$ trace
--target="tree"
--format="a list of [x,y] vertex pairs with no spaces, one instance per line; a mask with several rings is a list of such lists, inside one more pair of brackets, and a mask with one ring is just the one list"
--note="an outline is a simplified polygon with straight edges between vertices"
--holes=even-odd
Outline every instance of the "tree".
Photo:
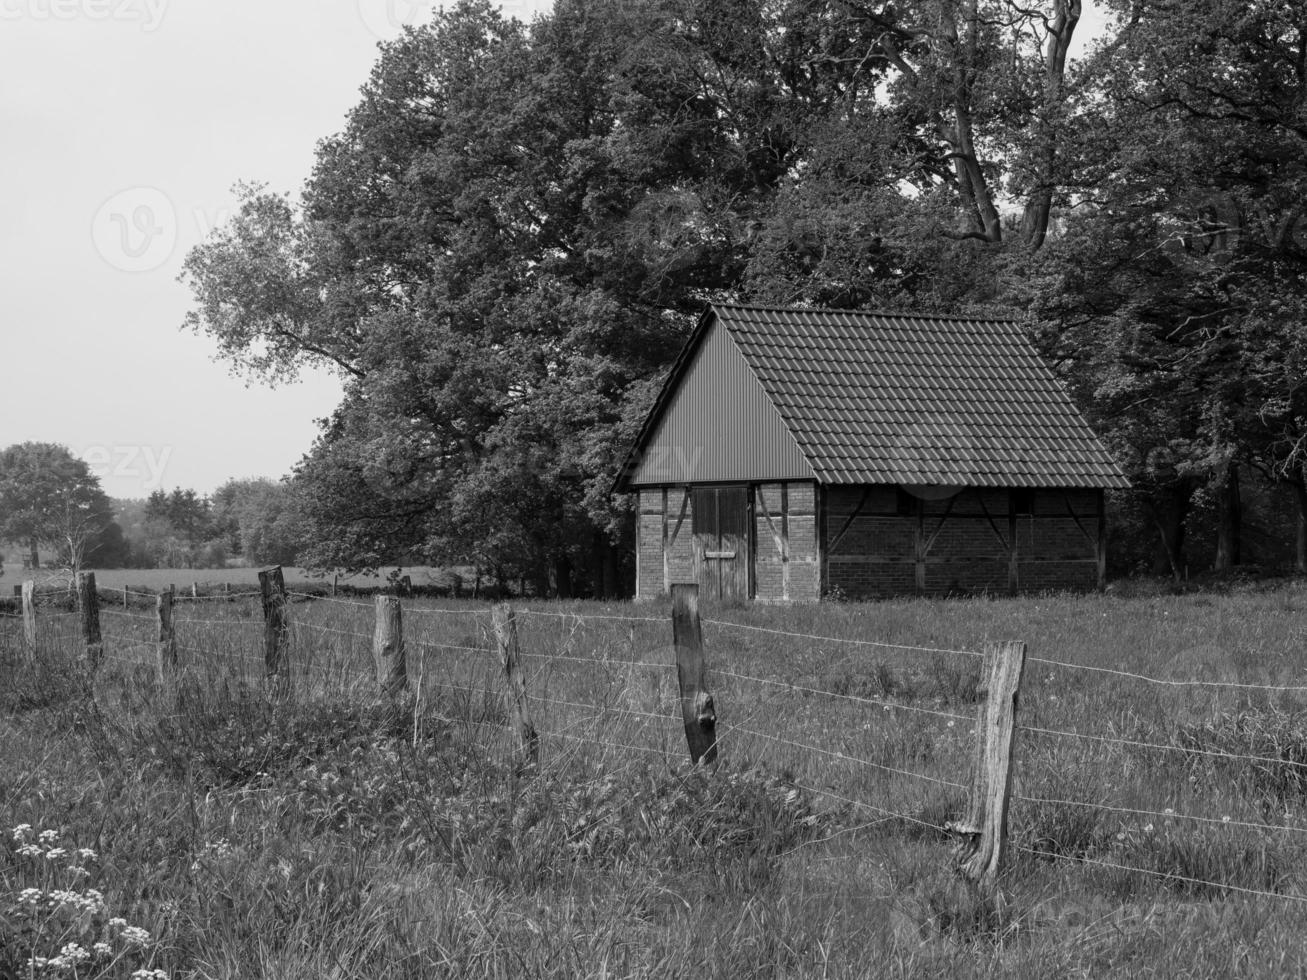
[[753,220],[800,160],[808,111],[839,98],[838,68],[857,46],[803,5],[653,1],[622,5],[566,0],[528,29],[483,2],[465,2],[386,47],[343,133],[323,142],[301,206],[249,185],[233,220],[188,256],[185,275],[197,298],[188,324],[214,337],[233,362],[272,384],[310,363],[332,365],[347,383],[345,397],[295,477],[318,564],[375,567],[399,554],[513,567],[563,595],[578,587],[601,593],[616,585],[614,546],[629,532],[628,505],[608,497],[612,474],[657,384],[706,297],[730,294],[742,281]]
[[60,561],[75,572],[83,567],[89,550],[112,523],[112,506],[86,462],[77,458],[65,447],[55,444],[30,442],[11,446],[0,452],[0,538],[27,543],[32,568],[39,568],[38,546],[47,545],[57,550]]
[[261,565],[277,564],[294,565],[299,563],[300,554],[305,548],[303,527],[299,511],[299,503],[288,484],[264,478],[227,481],[213,493],[216,526],[220,528],[232,552],[241,555],[249,562]]
[[[1159,565],[1180,574],[1185,518],[1196,500],[1209,499],[1218,515],[1217,569],[1239,562],[1239,469],[1250,467],[1295,487],[1301,481],[1307,404],[1301,391],[1307,340],[1304,304],[1307,270],[1302,201],[1307,200],[1307,127],[1302,53],[1307,45],[1307,13],[1292,5],[1209,0],[1203,3],[1119,4],[1120,30],[1091,63],[1095,82],[1074,120],[1080,185],[1093,188],[1047,261],[1055,286],[1045,291],[1040,310],[1061,335],[1060,354],[1076,371],[1101,423],[1127,459],[1138,498],[1159,529]],[[1307,567],[1307,541],[1303,538],[1298,561]],[[1299,498],[1307,524],[1307,494]]]

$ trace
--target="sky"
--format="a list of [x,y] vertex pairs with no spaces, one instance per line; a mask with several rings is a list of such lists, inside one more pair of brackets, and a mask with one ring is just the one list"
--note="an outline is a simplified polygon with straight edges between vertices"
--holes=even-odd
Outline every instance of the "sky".
[[[0,0],[0,447],[24,441],[59,442],[89,462],[111,497],[144,497],[155,489],[192,488],[206,494],[230,477],[284,476],[313,443],[317,425],[339,403],[340,385],[328,372],[307,372],[297,384],[270,389],[233,376],[208,338],[180,330],[191,294],[177,279],[186,252],[234,211],[233,184],[254,180],[296,195],[311,170],[317,141],[340,130],[377,56],[376,44],[431,16],[431,2],[396,0]],[[504,12],[528,20],[551,0],[504,0]],[[1092,34],[1097,22],[1091,9],[1080,34]]]
[[[398,35],[401,24],[429,20],[432,4],[386,0],[0,0],[0,447],[27,440],[61,443],[89,461],[112,497],[142,497],[159,488],[189,487],[207,493],[230,477],[283,476],[311,446],[317,426],[339,401],[340,385],[324,371],[273,391],[232,376],[209,339],[180,330],[191,292],[177,280],[186,252],[234,210],[233,184],[243,180],[261,180],[275,190],[297,193],[310,172],[317,141],[340,130],[376,58],[378,41]],[[508,0],[504,11],[528,20],[545,0]]]

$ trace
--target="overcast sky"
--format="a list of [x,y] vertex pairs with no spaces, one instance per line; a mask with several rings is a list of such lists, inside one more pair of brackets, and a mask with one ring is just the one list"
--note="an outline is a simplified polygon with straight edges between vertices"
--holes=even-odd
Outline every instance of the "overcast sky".
[[[325,373],[276,390],[247,386],[213,358],[213,343],[178,329],[189,306],[189,291],[176,281],[185,252],[234,208],[230,188],[239,180],[262,180],[276,190],[297,192],[310,171],[317,140],[338,131],[375,59],[377,41],[397,35],[401,24],[428,20],[432,4],[388,0],[0,0],[0,446],[30,440],[62,443],[92,463],[111,497],[141,497],[156,488],[191,487],[207,493],[229,477],[284,475],[310,446],[320,419],[338,403],[339,385]],[[527,20],[549,0],[506,0],[504,11]]]

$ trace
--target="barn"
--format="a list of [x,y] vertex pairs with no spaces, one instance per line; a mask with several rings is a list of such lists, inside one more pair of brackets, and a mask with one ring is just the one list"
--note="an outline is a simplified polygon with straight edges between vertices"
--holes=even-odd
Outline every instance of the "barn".
[[1105,490],[1128,486],[1124,476],[1017,322],[998,319],[892,314],[717,304],[706,311],[680,353],[620,473],[615,490],[638,494],[636,598],[653,598],[675,583],[698,583],[706,597],[811,602],[821,597],[1095,588],[1105,581]]

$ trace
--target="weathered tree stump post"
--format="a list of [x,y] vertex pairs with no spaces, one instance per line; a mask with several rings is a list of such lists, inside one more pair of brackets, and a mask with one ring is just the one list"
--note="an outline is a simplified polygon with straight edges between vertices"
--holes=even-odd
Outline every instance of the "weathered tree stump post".
[[678,584],[671,586],[673,631],[682,716],[691,758],[694,763],[714,763],[717,759],[715,703],[706,683],[706,664],[703,652],[701,628],[698,606],[698,586],[693,584]]
[[124,611],[127,611],[129,607],[129,590],[127,585],[124,585],[122,589],[122,607]]
[[373,651],[377,682],[382,694],[390,699],[396,697],[407,687],[406,654],[403,632],[401,603],[398,597],[379,594],[375,597],[375,609],[376,619],[373,644]]
[[94,572],[78,572],[77,577],[78,605],[87,666],[93,672],[99,667],[103,654],[103,644],[100,627],[98,594]]
[[191,588],[191,596],[194,600],[199,597],[199,591],[198,582],[193,582]]
[[991,892],[995,887],[1007,850],[1007,821],[1017,702],[1026,649],[1024,642],[1010,641],[985,645],[981,684],[978,688],[977,730],[972,763],[970,796],[967,813],[962,820],[947,825],[947,829],[961,837],[955,852],[958,868],[966,878]]
[[20,585],[23,622],[24,641],[29,657],[35,657],[37,642],[37,626],[35,596],[35,581],[27,580]]
[[520,750],[524,758],[524,767],[535,767],[539,762],[539,736],[530,719],[525,682],[520,657],[520,650],[515,615],[509,603],[501,603],[492,607],[492,622],[507,682],[506,695],[506,704],[509,714],[513,719]]
[[175,675],[178,665],[173,619],[174,589],[171,585],[167,590],[161,590],[156,599],[156,607],[158,631],[157,651],[160,681],[165,681]]
[[269,691],[274,697],[284,697],[289,691],[289,675],[286,651],[289,634],[289,618],[287,612],[287,599],[281,565],[259,571],[259,580],[265,624],[264,642],[266,679]]

